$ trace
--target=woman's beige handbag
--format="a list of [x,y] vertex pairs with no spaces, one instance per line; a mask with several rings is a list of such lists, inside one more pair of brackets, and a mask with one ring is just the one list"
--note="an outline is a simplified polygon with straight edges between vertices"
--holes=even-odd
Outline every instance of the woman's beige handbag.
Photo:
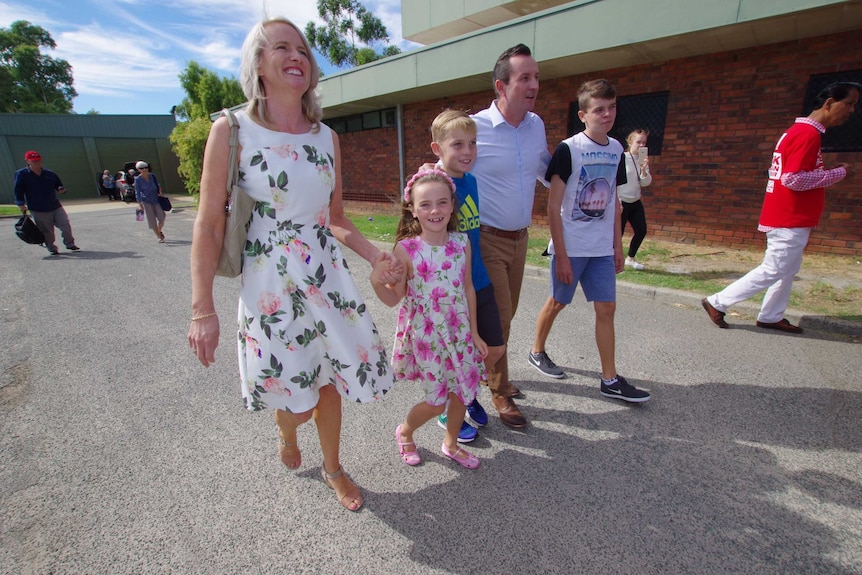
[[239,188],[238,135],[239,126],[233,113],[225,108],[221,113],[227,118],[230,129],[230,157],[229,161],[230,171],[227,186],[227,199],[225,207],[226,220],[224,238],[217,268],[215,273],[220,276],[232,278],[239,276],[242,270],[243,256],[246,246],[248,225],[250,221],[255,201]]

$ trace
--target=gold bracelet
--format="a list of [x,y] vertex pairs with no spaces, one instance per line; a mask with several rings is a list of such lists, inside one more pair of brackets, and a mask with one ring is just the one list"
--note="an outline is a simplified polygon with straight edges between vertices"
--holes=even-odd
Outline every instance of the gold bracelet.
[[212,312],[205,314],[201,315],[192,317],[190,321],[197,321],[201,320],[215,316],[217,316],[217,312]]

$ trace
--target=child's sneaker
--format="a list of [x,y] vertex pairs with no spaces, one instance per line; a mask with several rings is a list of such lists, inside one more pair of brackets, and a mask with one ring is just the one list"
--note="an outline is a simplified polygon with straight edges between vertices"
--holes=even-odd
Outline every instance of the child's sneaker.
[[549,357],[546,352],[541,352],[535,353],[529,352],[528,362],[540,372],[549,377],[559,379],[564,377],[564,371],[555,364]]
[[629,267],[635,270],[644,270],[645,266],[637,261],[630,257],[627,257],[625,261],[625,267]]
[[467,417],[478,427],[484,427],[488,422],[488,416],[484,408],[479,403],[477,399],[474,399],[467,407]]
[[[462,424],[457,440],[460,443],[469,443],[475,440],[478,435],[478,430],[470,425],[465,421]],[[437,421],[438,425],[445,430],[447,427],[447,416],[445,414],[438,416]]]
[[614,382],[608,385],[602,380],[600,387],[600,393],[604,396],[613,398],[628,402],[639,403],[648,401],[651,397],[649,393],[638,389],[631,385],[621,376],[617,375]]

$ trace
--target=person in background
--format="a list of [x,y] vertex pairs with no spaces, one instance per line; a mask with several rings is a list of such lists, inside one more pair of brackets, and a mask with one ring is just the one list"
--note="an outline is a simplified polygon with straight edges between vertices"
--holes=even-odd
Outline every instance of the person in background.
[[35,222],[45,237],[45,246],[51,255],[57,255],[59,251],[55,243],[55,227],[60,229],[65,247],[72,252],[80,249],[75,243],[69,218],[58,198],[58,194],[64,194],[66,190],[58,175],[52,171],[42,167],[42,157],[37,151],[29,151],[24,154],[27,167],[16,171],[14,178],[14,191],[15,203],[24,215],[29,208]]
[[[281,460],[290,471],[299,468],[303,459],[296,440],[299,426],[314,417],[322,454],[321,477],[347,511],[358,511],[364,503],[360,489],[345,473],[339,461],[343,398],[356,404],[381,400],[393,383],[389,361],[373,320],[344,262],[340,241],[373,265],[383,259],[389,260],[389,272],[383,272],[386,282],[397,282],[405,268],[362,236],[343,210],[340,146],[337,134],[324,124],[317,89],[320,73],[312,51],[300,29],[286,18],[275,18],[256,24],[244,40],[239,78],[249,104],[238,114],[240,187],[256,202],[248,228],[248,248],[243,255],[242,279],[239,289],[237,348],[242,393],[247,410],[273,409],[278,432],[278,451]],[[194,226],[191,253],[192,302],[188,340],[191,349],[203,366],[213,364],[221,330],[213,296],[213,283],[224,236],[230,149],[230,128],[224,116],[213,122],[205,149],[199,209]]]
[[644,265],[635,260],[636,254],[647,232],[647,226],[643,204],[641,198],[641,190],[651,185],[652,179],[649,169],[649,158],[643,153],[643,159],[639,159],[639,150],[646,151],[648,132],[642,129],[636,129],[627,136],[628,151],[624,154],[627,182],[617,186],[617,194],[622,204],[621,227],[621,233],[624,233],[627,222],[631,224],[633,235],[628,250],[624,266],[643,271]]
[[140,174],[134,178],[135,197],[140,209],[144,211],[149,227],[154,231],[159,243],[165,243],[165,237],[163,230],[166,215],[159,202],[158,198],[161,194],[161,188],[155,175],[151,173],[149,163],[140,160],[135,165]]
[[118,199],[116,183],[108,170],[104,170],[101,179],[101,185],[104,191],[104,193],[108,195],[111,201]]
[[811,231],[817,224],[824,208],[827,187],[853,176],[854,172],[848,164],[839,164],[829,170],[825,169],[821,151],[821,136],[827,129],[844,124],[854,112],[859,101],[862,84],[846,82],[830,84],[815,97],[814,108],[807,117],[797,117],[795,122],[779,139],[774,150],[758,230],[766,233],[766,250],[762,264],[721,291],[705,298],[701,302],[711,321],[720,328],[729,328],[724,318],[728,308],[767,289],[756,322],[757,327],[798,334],[803,332],[802,328],[791,324],[784,316],[789,300],[794,278],[801,266],[803,253]]

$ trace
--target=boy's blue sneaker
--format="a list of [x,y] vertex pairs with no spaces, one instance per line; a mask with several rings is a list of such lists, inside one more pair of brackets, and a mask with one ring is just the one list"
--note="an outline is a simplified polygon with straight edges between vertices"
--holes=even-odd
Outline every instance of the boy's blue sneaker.
[[467,417],[479,427],[484,427],[488,422],[488,416],[484,408],[479,403],[477,399],[474,399],[467,407]]
[[[457,440],[460,443],[469,443],[475,440],[478,435],[478,430],[470,425],[465,420],[462,424]],[[444,429],[447,429],[447,416],[444,414],[437,417],[438,426]]]

